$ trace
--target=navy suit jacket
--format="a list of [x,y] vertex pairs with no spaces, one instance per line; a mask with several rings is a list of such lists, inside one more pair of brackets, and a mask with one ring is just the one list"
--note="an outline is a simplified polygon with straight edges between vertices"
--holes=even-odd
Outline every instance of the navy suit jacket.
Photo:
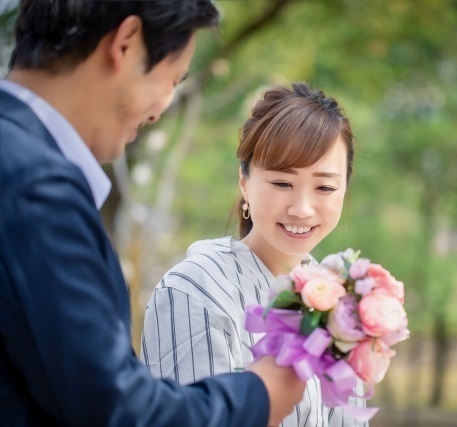
[[128,291],[115,253],[105,232],[89,186],[80,169],[66,159],[47,130],[29,107],[14,97],[0,90],[0,426],[53,426],[58,425],[84,427],[126,426],[266,426],[269,409],[268,395],[262,381],[252,373],[222,375],[185,387],[171,381],[153,379],[148,371],[135,356],[130,343],[130,319]]

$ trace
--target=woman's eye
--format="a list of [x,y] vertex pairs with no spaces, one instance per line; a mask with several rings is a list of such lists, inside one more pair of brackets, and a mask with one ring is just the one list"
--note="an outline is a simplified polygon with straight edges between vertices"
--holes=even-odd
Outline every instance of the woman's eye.
[[336,188],[332,187],[325,186],[321,186],[317,188],[319,189],[317,190],[324,192],[332,192],[336,191]]
[[280,188],[290,188],[291,186],[291,184],[286,182],[273,182],[272,184]]

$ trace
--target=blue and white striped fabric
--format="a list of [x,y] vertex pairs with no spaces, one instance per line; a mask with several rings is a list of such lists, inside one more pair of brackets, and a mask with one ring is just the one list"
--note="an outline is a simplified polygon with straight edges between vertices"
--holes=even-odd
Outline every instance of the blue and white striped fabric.
[[[275,278],[254,253],[244,244],[229,237],[224,238],[196,242],[189,248],[186,259],[167,272],[154,291],[146,311],[142,343],[141,358],[154,376],[173,379],[185,384],[190,383],[205,377],[223,373],[240,371],[253,360],[249,347],[259,339],[261,335],[246,332],[243,325],[245,307],[250,304],[266,304],[270,287],[274,284]],[[340,410],[325,407],[322,402],[319,380],[314,378],[307,383],[303,400],[283,422],[283,427],[324,426],[367,426],[368,423],[356,422]],[[365,402],[359,398],[355,405],[364,406]]]

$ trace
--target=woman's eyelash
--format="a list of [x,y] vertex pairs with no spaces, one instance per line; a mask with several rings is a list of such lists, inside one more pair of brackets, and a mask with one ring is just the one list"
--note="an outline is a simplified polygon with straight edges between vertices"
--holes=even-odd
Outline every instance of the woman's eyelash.
[[272,184],[278,187],[283,188],[288,188],[292,185],[290,183],[282,182],[273,182]]
[[[291,188],[292,186],[292,184],[291,183],[283,182],[272,182],[273,185],[280,188]],[[336,188],[328,186],[321,186],[316,189],[323,192],[333,192],[337,190]]]
[[331,192],[336,191],[336,188],[326,186],[322,186],[317,188],[321,191],[327,192]]

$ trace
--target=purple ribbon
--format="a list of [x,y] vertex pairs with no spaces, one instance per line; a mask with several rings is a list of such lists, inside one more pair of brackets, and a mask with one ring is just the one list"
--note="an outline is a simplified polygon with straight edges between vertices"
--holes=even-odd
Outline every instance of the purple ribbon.
[[263,316],[264,308],[259,305],[251,305],[246,308],[245,326],[249,323],[249,331],[254,333],[274,331],[293,332],[298,332],[300,329],[300,324],[302,316],[299,312],[290,310],[278,309],[271,309],[265,319]]
[[297,311],[280,309],[272,309],[264,316],[264,307],[257,305],[251,305],[246,308],[245,329],[250,332],[266,334],[251,348],[255,360],[267,355],[275,356],[278,366],[292,366],[301,381],[306,382],[315,375],[320,379],[323,401],[327,407],[341,406],[358,421],[367,421],[374,416],[379,408],[358,408],[348,404],[349,398],[354,397],[369,398],[372,390],[361,396],[357,396],[354,392],[356,385],[356,374],[345,360],[337,360],[326,350],[333,339],[328,331],[318,327],[308,336],[300,335],[300,323],[303,315]]

